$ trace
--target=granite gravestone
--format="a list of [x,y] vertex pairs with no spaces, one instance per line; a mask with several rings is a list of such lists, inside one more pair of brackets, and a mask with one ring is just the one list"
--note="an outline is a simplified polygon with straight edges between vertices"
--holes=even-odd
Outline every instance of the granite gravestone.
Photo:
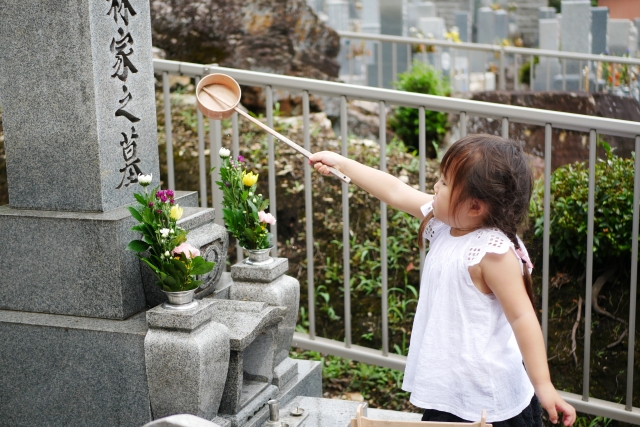
[[[158,416],[184,411],[211,418],[217,412],[226,380],[233,332],[226,333],[208,307],[231,302],[211,300],[228,299],[232,280],[221,272],[225,289],[209,288],[195,311],[177,314],[161,306],[144,313],[147,306],[138,257],[125,249],[129,241],[140,236],[129,230],[135,223],[125,205],[132,203],[139,173],[152,173],[159,181],[149,3],[145,0],[112,0],[105,2],[62,0],[51,4],[37,0],[5,0],[0,7],[0,77],[8,168],[13,171],[9,183],[10,205],[0,207],[0,347],[0,424],[14,427],[40,425],[140,426]],[[277,294],[271,305],[286,301],[288,306],[261,308],[277,314],[250,330],[248,319],[257,317],[232,308],[235,323],[244,326],[245,370],[238,373],[264,378],[271,394],[286,402],[300,395],[320,395],[321,373],[319,362],[293,361],[284,354],[291,342],[298,307],[299,283],[281,272],[275,285],[254,270],[244,283],[250,287],[254,279],[262,285],[264,298]],[[206,255],[216,243],[212,209],[197,208],[197,193],[180,193],[176,199],[185,209],[179,225],[190,232],[188,239]],[[232,420],[251,420],[251,427],[267,418],[263,400],[242,400],[244,411]],[[260,336],[269,327],[273,343],[262,347]],[[232,421],[216,417],[219,426],[234,425]],[[20,191],[32,186],[35,190],[25,199]],[[219,266],[226,266],[226,252],[216,260]],[[73,185],[56,185],[65,176]],[[14,183],[19,189],[17,198],[12,196]],[[204,282],[216,282],[211,272]],[[256,303],[236,302],[244,306]]]
[[349,3],[345,0],[328,0],[325,4],[325,10],[328,17],[328,25],[337,31],[347,31],[349,28]]
[[[591,29],[591,2],[588,0],[562,0],[562,8],[563,16],[571,17],[568,19],[562,19],[560,23],[561,39],[561,44],[562,50],[568,52],[591,53],[590,31]],[[566,73],[570,75],[582,76],[582,72],[580,62],[576,60],[566,60]],[[583,60],[582,66],[586,65]]]
[[3,101],[3,120],[6,144],[9,205],[0,207],[0,252],[7,255],[0,258],[0,309],[124,319],[145,308],[138,259],[124,248],[135,235],[128,229],[134,224],[124,206],[132,202],[139,173],[152,173],[157,185],[159,176],[149,5],[139,0],[97,3],[88,1],[65,1],[44,5],[36,0],[6,0],[0,9],[0,44],[0,96]]
[[[403,3],[396,0],[379,0],[381,21],[381,33],[388,35],[395,35],[399,36],[403,35]],[[388,88],[394,87],[393,56],[392,47],[390,43],[384,43],[382,47],[382,64],[383,72],[382,81],[383,87]],[[407,65],[407,54],[406,49],[399,48],[397,51],[397,58],[396,79],[398,74],[406,71]],[[376,82],[373,86],[377,86],[377,71],[376,74]]]
[[554,7],[542,7],[538,8],[538,19],[551,19],[555,18],[556,14],[556,11]]
[[507,12],[503,9],[499,9],[494,12],[494,34],[495,42],[500,43],[509,37],[509,17]]
[[408,36],[411,33],[410,28],[418,28],[420,19],[423,18],[436,17],[436,5],[432,2],[413,2],[406,5],[406,10],[403,34]]
[[[58,2],[47,4],[35,1],[2,1],[2,26],[0,36],[3,46],[0,56],[0,89],[3,101],[3,119],[6,142],[9,205],[15,209],[26,209],[79,212],[107,212],[132,202],[138,173],[153,173],[157,184],[159,178],[150,25],[149,15],[141,7],[128,2]],[[37,45],[38,55],[24,55]],[[36,27],[40,31],[24,31]]]
[[478,37],[477,42],[484,44],[493,44],[495,37],[495,32],[494,11],[489,7],[483,7],[478,10]]
[[[0,359],[0,420],[10,426],[57,425],[138,426],[151,420],[149,392],[145,370],[144,339],[148,329],[143,312],[147,304],[141,281],[140,261],[126,247],[129,241],[140,236],[129,230],[135,223],[125,206],[132,203],[139,173],[154,174],[153,186],[159,182],[157,137],[149,3],[143,0],[115,0],[107,2],[64,0],[53,3],[36,0],[5,0],[0,7],[0,95],[2,99],[10,204],[0,207],[0,325]],[[197,207],[197,193],[179,194],[178,204]]]
[[[325,4],[325,8],[328,18],[327,25],[337,31],[349,31],[349,3],[344,0],[328,0]],[[341,39],[340,46],[340,51],[337,58],[340,68],[339,74],[342,75],[349,74],[349,54],[350,40],[345,39]]]
[[427,39],[444,40],[444,34],[446,29],[445,22],[443,18],[435,17],[423,17],[418,19],[418,28]]
[[629,49],[629,43],[631,26],[633,25],[632,21],[627,19],[610,19],[608,29],[608,49],[610,54],[616,56],[621,56],[627,54]]
[[[561,70],[559,62],[557,58],[552,58],[541,56],[537,65],[535,63],[535,69],[533,86],[533,90],[539,91],[542,90],[550,90],[553,77],[557,75]],[[557,19],[539,19],[539,25],[540,49],[547,50],[558,50],[558,39],[559,25]]]
[[458,31],[459,37],[462,42],[471,42],[471,22],[469,12],[463,11],[459,11],[455,13],[454,21]]
[[[477,10],[477,42],[484,44],[493,44],[495,36],[494,29],[494,15],[493,10],[489,7],[482,7]],[[469,71],[473,73],[479,72],[483,73],[486,71],[488,54],[486,52],[476,51],[469,51]]]
[[608,41],[608,32],[609,10],[607,7],[593,7],[591,10],[591,28],[592,46],[591,53],[596,54],[603,54],[607,51]]
[[[361,28],[363,33],[372,34],[381,34],[380,11],[380,7],[379,0],[364,0],[362,4],[362,15]],[[378,57],[378,43],[373,41],[365,41],[365,49],[367,53],[366,60],[366,71],[367,85],[374,87],[378,85],[378,68],[377,64],[382,59]]]
[[628,48],[629,52],[628,53],[630,57],[636,57],[638,50],[638,44],[639,36],[638,29],[635,25],[631,25],[629,33],[629,41]]
[[[640,17],[636,18],[634,18],[633,21],[636,28],[638,34],[640,34]],[[638,42],[636,45],[637,52],[638,51],[640,51],[640,37],[638,37]]]

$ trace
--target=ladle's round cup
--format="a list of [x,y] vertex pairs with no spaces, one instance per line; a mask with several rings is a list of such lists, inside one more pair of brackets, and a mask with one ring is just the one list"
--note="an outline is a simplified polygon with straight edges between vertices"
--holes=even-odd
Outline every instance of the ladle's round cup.
[[234,112],[241,99],[241,90],[239,84],[231,77],[227,75],[217,73],[208,75],[201,79],[196,88],[196,98],[198,108],[204,116],[215,120],[219,120],[230,117]]

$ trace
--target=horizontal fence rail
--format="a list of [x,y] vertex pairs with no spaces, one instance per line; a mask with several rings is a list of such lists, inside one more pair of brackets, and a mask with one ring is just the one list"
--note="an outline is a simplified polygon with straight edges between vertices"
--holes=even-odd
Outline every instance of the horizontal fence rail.
[[507,53],[550,57],[590,61],[596,62],[601,61],[611,62],[623,64],[640,65],[640,59],[636,58],[592,54],[528,48],[490,44],[463,42],[455,42],[444,40],[437,40],[422,38],[372,34],[356,32],[339,31],[338,34],[343,38],[357,40],[365,40],[399,44],[422,45],[444,47],[463,50],[491,52],[498,52],[503,51]]
[[[600,63],[640,66],[640,59],[636,58],[571,52],[490,44],[463,42],[456,42],[445,40],[436,40],[424,38],[362,33],[358,32],[338,31],[340,37],[349,41],[365,41],[377,44],[378,80],[378,87],[383,87],[382,64],[382,43],[391,44],[393,53],[391,61],[392,65],[392,81],[396,81],[398,62],[395,54],[398,45],[405,45],[407,50],[407,70],[411,69],[412,46],[428,46],[450,51],[452,60],[451,68],[456,75],[456,65],[455,58],[462,52],[477,52],[492,53],[497,56],[498,62],[499,89],[506,90],[506,69],[507,55],[512,55],[515,67],[514,88],[519,90],[519,59],[524,57],[530,59],[530,87],[533,83],[534,57],[553,58],[562,60],[562,90],[566,89],[566,60],[580,61],[580,73],[582,73],[583,66]],[[546,65],[547,77],[545,84],[546,91],[551,89],[549,61]],[[353,53],[349,52],[350,59],[349,66],[349,79],[353,78]],[[426,51],[414,54],[416,58],[422,58],[423,62],[427,61]],[[582,84],[583,77],[578,80],[579,90],[588,89]],[[438,70],[442,69],[442,61],[438,58],[435,65]],[[600,81],[596,75],[595,80],[595,91],[599,89]],[[616,84],[614,71],[612,86]]]
[[[226,73],[243,85],[267,88],[266,120],[273,126],[273,90],[278,89],[302,94],[303,128],[303,144],[308,150],[310,142],[309,115],[309,94],[340,98],[341,153],[346,156],[348,145],[346,104],[348,100],[365,100],[380,103],[380,148],[386,144],[386,122],[385,107],[390,105],[416,108],[419,112],[420,139],[419,152],[419,189],[425,190],[425,112],[429,110],[459,114],[462,136],[466,135],[468,116],[497,118],[501,120],[503,136],[508,137],[509,123],[516,123],[541,126],[545,128],[544,159],[545,163],[542,301],[542,329],[546,344],[548,332],[549,302],[549,225],[552,132],[553,128],[589,133],[589,214],[588,247],[593,247],[593,224],[596,136],[600,134],[634,138],[636,153],[640,152],[640,123],[475,101],[426,95],[324,81],[165,60],[153,60],[156,74],[179,74],[197,79],[214,72]],[[351,309],[349,279],[350,275],[349,218],[347,185],[342,183],[343,205],[343,263],[345,282],[345,343],[320,337],[316,335],[313,266],[313,234],[310,166],[305,162],[305,200],[308,296],[309,334],[295,333],[293,341],[294,346],[400,370],[404,369],[407,358],[388,352],[388,322],[382,321],[384,341],[380,350],[354,345],[351,339]],[[626,405],[594,399],[589,396],[590,347],[589,334],[585,334],[583,371],[584,375],[583,395],[562,392],[564,397],[580,411],[640,425],[640,409],[632,407],[637,283],[638,231],[638,205],[640,198],[640,158],[636,155],[635,172],[629,320]],[[206,207],[207,183],[202,170],[204,163],[204,130],[199,125],[198,130],[202,205]],[[273,140],[269,139],[269,200],[276,201],[276,189],[271,180],[277,172],[273,168]],[[211,123],[210,150],[212,165],[222,136],[220,128]],[[387,309],[387,267],[385,261],[381,265],[383,314]],[[233,115],[233,151],[235,156],[239,153],[237,116]],[[381,214],[381,250],[387,246],[386,235],[387,228],[386,215]],[[591,257],[587,261],[588,278],[585,284],[585,294],[590,296],[593,263]],[[211,188],[214,206],[220,201],[215,188]],[[381,155],[380,170],[386,170],[385,156]],[[170,104],[169,94],[165,87],[165,106]],[[590,304],[586,303],[586,316],[590,316]],[[170,122],[170,112],[165,108],[165,116]],[[386,206],[381,203],[381,211],[386,213]],[[425,255],[421,251],[421,263]]]

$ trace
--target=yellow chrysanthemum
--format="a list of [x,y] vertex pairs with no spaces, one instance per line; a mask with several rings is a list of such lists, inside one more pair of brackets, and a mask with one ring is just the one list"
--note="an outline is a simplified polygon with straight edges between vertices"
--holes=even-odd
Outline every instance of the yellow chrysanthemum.
[[172,206],[170,210],[170,217],[171,219],[176,221],[180,219],[182,217],[183,213],[183,208],[179,207],[179,205],[175,204],[177,205]]
[[244,174],[243,175],[242,181],[245,186],[250,187],[254,185],[257,181],[258,177],[258,174],[254,174],[253,172],[249,172]]
[[462,42],[461,41],[459,37],[459,33],[456,31],[452,31],[450,32],[446,32],[445,35],[445,39],[448,40],[458,43]]

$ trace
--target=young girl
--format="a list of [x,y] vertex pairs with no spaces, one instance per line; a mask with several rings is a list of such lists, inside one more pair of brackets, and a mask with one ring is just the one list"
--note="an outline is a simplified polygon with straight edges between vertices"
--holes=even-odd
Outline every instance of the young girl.
[[517,145],[500,137],[489,135],[469,135],[449,147],[441,162],[441,179],[435,184],[433,195],[420,192],[391,175],[330,152],[318,152],[309,158],[318,172],[329,175],[328,166],[335,167],[350,177],[355,184],[390,206],[422,219],[419,236],[421,246],[426,238],[430,243],[422,275],[419,300],[414,322],[402,389],[411,392],[411,403],[425,409],[422,421],[471,421],[479,419],[482,409],[487,410],[487,420],[496,427],[517,426],[542,426],[540,405],[548,412],[551,422],[556,423],[561,411],[565,427],[574,423],[576,410],[561,398],[551,383],[542,333],[532,303],[531,263],[524,245],[515,233],[526,217],[532,190],[532,177],[523,150]]

